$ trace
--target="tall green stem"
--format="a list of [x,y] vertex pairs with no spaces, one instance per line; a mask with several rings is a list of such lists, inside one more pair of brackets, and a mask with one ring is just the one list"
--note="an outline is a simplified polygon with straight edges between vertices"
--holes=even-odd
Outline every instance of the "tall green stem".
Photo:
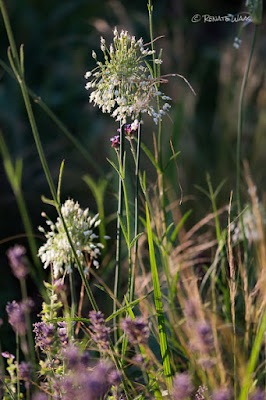
[[[135,209],[134,222],[135,226],[134,227],[134,237],[136,238],[138,234],[138,230],[139,208],[139,170],[140,160],[141,138],[141,125],[139,122],[138,129],[136,158],[135,173],[135,194],[134,205]],[[132,302],[134,298],[135,282],[135,273],[137,268],[138,258],[138,240],[136,240],[134,246],[134,257],[131,274],[130,280],[129,295],[129,302]]]
[[238,213],[240,216],[241,225],[243,233],[244,231],[243,223],[243,219],[241,213],[242,209],[241,200],[241,193],[240,189],[241,175],[241,146],[243,127],[243,107],[245,91],[247,83],[250,66],[255,46],[256,39],[258,27],[259,26],[255,25],[250,52],[248,60],[243,78],[241,88],[239,100],[238,117],[237,143],[237,152],[236,156],[237,160],[237,185],[236,183],[237,201]]
[[84,273],[73,243],[67,228],[61,212],[61,207],[57,197],[56,191],[48,166],[42,146],[31,104],[26,84],[24,79],[23,48],[21,47],[20,60],[19,58],[8,17],[3,0],[0,0],[0,6],[11,48],[8,52],[9,60],[14,73],[20,86],[27,112],[36,146],[43,169],[52,195],[53,200],[59,216],[62,221],[63,225],[65,231],[70,245],[80,274],[85,286],[86,291],[93,308],[96,310],[98,309],[97,305]]
[[[120,275],[121,253],[121,229],[120,218],[122,218],[123,210],[123,185],[122,180],[123,170],[122,172],[124,157],[124,125],[120,122],[120,143],[119,152],[120,164],[119,162],[120,168],[119,185],[118,199],[117,232],[116,256],[115,272],[114,287],[114,293],[113,312],[115,313],[117,310],[117,304],[115,299],[119,299],[120,291]],[[114,331],[115,343],[118,338],[117,323],[117,319],[116,316],[113,320],[114,326]]]
[[[34,343],[32,331],[32,327],[30,317],[29,311],[27,309],[25,315],[26,316],[27,332],[28,339],[29,343],[30,356],[33,366],[37,365],[36,364],[35,348]],[[20,281],[22,296],[24,302],[26,302],[28,298],[26,282],[25,279],[21,279]]]

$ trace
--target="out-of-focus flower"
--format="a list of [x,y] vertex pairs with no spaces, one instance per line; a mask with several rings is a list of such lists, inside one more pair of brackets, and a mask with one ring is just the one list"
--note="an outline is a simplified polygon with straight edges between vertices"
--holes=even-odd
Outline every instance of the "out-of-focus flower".
[[[84,267],[84,272],[85,274],[88,270],[85,254],[88,254],[94,266],[98,269],[99,265],[98,257],[101,254],[102,244],[97,242],[98,236],[94,233],[94,229],[100,224],[99,213],[92,217],[89,214],[89,210],[88,208],[84,210],[80,208],[79,203],[72,200],[67,200],[62,206],[61,211],[70,236],[74,245],[79,260]],[[56,224],[49,220],[46,221],[51,230],[49,232],[45,232],[43,228],[39,226],[39,230],[44,233],[47,240],[45,244],[40,247],[38,254],[44,264],[44,268],[47,268],[52,263],[54,276],[56,279],[65,271],[70,273],[72,269],[72,265],[75,265],[75,261],[72,249],[70,245],[62,221],[58,216]]]
[[200,322],[196,324],[196,328],[195,339],[196,350],[197,350],[203,353],[208,353],[212,350],[214,346],[214,342],[213,337],[211,326],[205,321],[200,321]]
[[32,398],[32,400],[48,400],[48,398],[47,394],[46,394],[43,392],[37,392],[39,393],[35,393]]
[[[85,74],[85,78],[90,80],[86,85],[86,89],[93,89],[89,100],[99,107],[103,113],[108,113],[117,120],[125,124],[127,117],[137,121],[140,113],[147,113],[154,118],[155,124],[161,119],[166,109],[162,107],[158,110],[157,98],[162,103],[166,100],[170,99],[161,92],[157,91],[160,80],[152,77],[147,58],[156,52],[147,48],[143,43],[143,39],[136,40],[134,36],[130,36],[127,31],[123,31],[119,34],[115,28],[113,42],[108,49],[103,37],[101,40],[101,47],[104,57],[104,63],[97,61],[97,57],[95,52],[91,55],[96,61],[97,67]],[[162,59],[155,59],[156,64],[162,64]]]
[[266,398],[266,394],[264,390],[260,388],[258,389],[253,393],[252,394],[249,399],[252,400],[265,400]]
[[144,344],[147,342],[149,335],[149,331],[148,326],[146,322],[143,317],[137,317],[133,320],[129,317],[124,319],[121,322],[121,327],[125,332],[127,336],[128,334],[128,341],[132,344]]
[[173,379],[173,387],[172,391],[173,397],[174,400],[183,400],[185,399],[192,393],[193,389],[191,378],[188,373],[181,373],[176,375],[175,375]]
[[25,253],[26,255],[26,250],[24,246],[18,245],[13,246],[15,247],[10,248],[7,252],[7,254],[12,271],[15,277],[19,279],[20,280],[25,278],[29,272],[26,264]]
[[6,307],[6,309],[8,316],[8,321],[14,330],[14,331],[20,335],[25,335],[27,330],[26,323],[26,313],[29,312],[32,307],[32,302],[29,298],[28,301],[25,301],[18,303],[16,301],[12,301],[12,303],[8,303]]
[[27,382],[25,382],[26,389],[27,388],[29,388],[30,384],[30,382],[29,382],[31,379],[33,371],[33,368],[31,363],[23,362],[20,364],[19,365],[19,372],[20,378]]
[[[71,400],[75,399],[84,400],[98,400],[104,398],[110,387],[109,377],[110,371],[110,367],[109,363],[100,362],[92,369],[82,368],[80,364],[75,368],[66,370],[65,374],[62,378],[59,383],[60,387],[60,391],[62,395],[61,400]],[[76,360],[78,363],[78,358]]]
[[105,321],[103,313],[100,311],[90,311],[89,315],[91,322],[90,328],[92,332],[92,337],[95,342],[103,349],[107,349],[109,345],[109,340],[110,328],[105,325]]
[[233,392],[231,388],[225,387],[224,388],[220,388],[218,389],[212,394],[211,399],[212,400],[231,400],[233,397]]

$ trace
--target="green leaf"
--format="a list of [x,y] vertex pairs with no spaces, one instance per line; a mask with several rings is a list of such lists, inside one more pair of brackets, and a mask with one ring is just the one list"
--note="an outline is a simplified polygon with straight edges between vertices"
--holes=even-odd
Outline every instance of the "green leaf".
[[143,232],[139,233],[135,238],[134,237],[130,244],[130,250],[132,248],[135,243],[143,234]]
[[148,294],[144,296],[129,303],[126,301],[127,304],[126,305],[122,307],[114,313],[113,313],[108,317],[106,318],[106,322],[107,322],[116,317],[122,313],[126,311],[128,311],[136,305],[141,301],[147,297],[148,295]]
[[194,187],[198,189],[198,190],[204,194],[210,199],[210,196],[208,192],[200,186],[198,185],[194,185]]
[[58,181],[57,194],[57,200],[60,205],[61,200],[60,202],[61,192],[61,188],[62,178],[64,166],[65,161],[63,160],[60,167],[59,177]]
[[214,196],[214,200],[215,199],[224,185],[227,179],[224,179],[218,186],[215,191],[213,195]]
[[184,223],[189,216],[191,214],[192,210],[188,210],[190,211],[187,211],[184,215],[181,220],[176,227],[173,232],[170,239],[171,244],[173,243],[176,238],[177,235],[180,229],[184,224]]
[[41,199],[43,203],[51,205],[55,207],[57,206],[56,202],[53,200],[49,199],[43,195],[42,194]]
[[112,166],[116,171],[121,179],[123,179],[121,174],[117,167],[114,163],[115,162],[113,162],[109,159],[107,157],[107,160]]
[[252,22],[257,25],[261,24],[262,22],[263,3],[262,0],[247,0],[247,7],[252,19]]
[[161,354],[163,363],[163,367],[166,380],[168,388],[171,389],[171,372],[170,355],[167,340],[166,327],[163,308],[162,299],[157,268],[154,248],[153,241],[153,236],[150,223],[150,219],[148,206],[146,202],[146,213],[147,229],[149,248],[150,262],[153,282],[154,294],[154,298],[158,325],[160,345]]
[[182,152],[180,151],[177,152],[171,156],[169,160],[164,168],[164,172],[166,171],[170,164],[172,160],[173,160]]
[[129,239],[127,234],[125,226],[120,215],[118,214],[116,215],[118,216],[120,223],[120,225],[122,229],[127,245],[128,249],[130,246]]
[[18,186],[21,186],[21,182],[23,166],[23,160],[22,158],[18,158],[15,163],[15,174]]
[[24,46],[25,45],[21,44],[20,49],[20,65],[22,76],[24,76]]
[[[162,173],[162,171],[159,165],[156,161],[155,158],[149,150],[142,141],[141,146],[141,147],[147,156],[158,171],[158,172]],[[135,138],[134,138],[135,140],[137,139]]]

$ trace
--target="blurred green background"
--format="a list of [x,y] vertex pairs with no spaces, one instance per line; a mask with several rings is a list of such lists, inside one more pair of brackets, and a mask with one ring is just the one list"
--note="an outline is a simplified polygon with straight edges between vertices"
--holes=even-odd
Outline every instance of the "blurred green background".
[[[181,79],[172,77],[162,90],[173,99],[170,117],[165,119],[163,133],[164,159],[172,155],[168,139],[172,138],[175,150],[181,152],[178,161],[180,180],[186,200],[181,208],[181,213],[190,208],[194,210],[189,224],[195,223],[212,209],[209,200],[196,189],[195,185],[206,187],[206,172],[210,173],[214,188],[225,178],[225,186],[218,199],[218,206],[228,203],[231,190],[235,190],[236,170],[235,160],[239,91],[249,52],[254,27],[250,24],[243,30],[241,47],[237,50],[232,46],[241,24],[221,22],[211,23],[191,23],[191,17],[196,14],[224,15],[246,11],[244,1],[202,1],[154,0],[154,36],[164,36],[156,42],[157,51],[163,48],[162,74],[178,73],[186,77],[196,92],[196,97]],[[24,43],[26,80],[30,88],[50,107],[88,151],[109,182],[116,182],[116,178],[105,157],[114,158],[114,151],[110,147],[110,137],[116,134],[117,123],[88,103],[88,93],[85,89],[84,73],[95,65],[90,53],[93,49],[100,55],[100,36],[105,36],[107,43],[112,41],[112,28],[125,29],[138,38],[143,37],[145,42],[149,42],[148,14],[146,1],[90,0],[41,1],[37,0],[5,0],[17,45]],[[49,196],[49,189],[35,147],[20,90],[16,82],[0,67],[0,126],[13,158],[22,157],[24,162],[23,175],[23,189],[36,235],[38,225],[43,224],[40,211],[45,210],[52,218],[56,217],[55,211],[42,203],[41,195]],[[265,161],[266,94],[265,68],[266,48],[265,24],[261,24],[259,32],[245,99],[245,116],[242,148],[244,156],[249,161],[252,173],[260,195],[264,193],[266,176]],[[96,213],[96,205],[92,193],[82,178],[87,173],[97,182],[100,176],[99,171],[85,159],[42,110],[34,104],[34,110],[47,159],[56,182],[61,162],[65,158],[65,170],[63,179],[62,198],[75,198],[84,208],[89,207]],[[0,248],[0,316],[6,319],[4,308],[7,302],[19,297],[18,284],[11,275],[5,255],[6,249],[16,243],[27,244],[25,237],[14,241],[13,236],[24,232],[14,196],[5,175],[1,161],[0,168],[0,219],[1,223]],[[167,182],[171,189],[172,201],[181,198],[174,162],[167,172]],[[7,51],[8,43],[2,19],[0,17],[0,59],[7,63]],[[145,120],[142,139],[149,148],[153,148],[152,135],[156,128],[151,121]],[[108,187],[105,199],[105,210],[107,217],[116,211],[115,192]],[[141,166],[147,170],[148,181],[154,181],[154,172],[150,163],[143,157]],[[109,235],[114,236],[114,223],[107,227]],[[35,293],[34,284],[31,293]]]

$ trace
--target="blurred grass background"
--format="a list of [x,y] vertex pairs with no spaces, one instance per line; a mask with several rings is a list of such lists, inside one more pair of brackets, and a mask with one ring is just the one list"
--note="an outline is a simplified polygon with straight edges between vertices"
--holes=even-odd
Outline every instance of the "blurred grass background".
[[[227,15],[245,11],[244,1],[218,1],[214,3],[208,0],[199,3],[194,0],[183,1],[171,0],[162,1],[154,0],[154,36],[165,36],[156,42],[157,51],[163,48],[162,74],[177,73],[184,75],[196,91],[196,98],[181,79],[171,78],[162,90],[173,99],[170,117],[165,119],[163,129],[165,161],[171,154],[169,139],[172,138],[175,150],[182,152],[178,159],[180,179],[186,200],[180,210],[184,214],[191,207],[193,211],[189,224],[195,223],[212,209],[208,199],[196,189],[195,184],[207,188],[206,173],[210,173],[214,188],[225,178],[225,187],[217,199],[218,207],[228,203],[231,190],[235,190],[236,170],[235,158],[239,91],[249,51],[253,26],[247,26],[242,35],[242,44],[237,51],[232,45],[240,27],[240,23],[191,23],[193,14]],[[31,0],[5,0],[8,10],[17,45],[24,43],[26,80],[29,86],[56,114],[89,152],[109,182],[116,179],[105,157],[113,157],[109,139],[116,134],[117,124],[113,119],[94,108],[88,102],[88,93],[85,89],[84,73],[95,66],[90,52],[94,49],[100,55],[100,36],[105,36],[107,43],[112,41],[112,28],[125,29],[137,37],[143,37],[145,42],[149,42],[149,31],[146,1],[92,0],[47,1]],[[54,219],[56,214],[41,202],[41,195],[49,196],[49,191],[35,147],[20,91],[16,82],[0,67],[0,126],[13,158],[22,157],[24,162],[23,175],[23,190],[36,234],[38,225],[45,224],[40,214],[43,209]],[[248,161],[261,196],[265,190],[265,177],[266,84],[265,75],[266,44],[265,23],[260,28],[245,99],[245,115],[242,150],[244,156]],[[62,200],[70,197],[80,202],[82,207],[89,207],[96,213],[96,205],[92,194],[82,177],[88,173],[96,182],[99,178],[99,172],[86,161],[42,110],[36,104],[34,108],[41,137],[50,168],[56,181],[62,159],[66,160],[62,191]],[[0,261],[0,315],[6,319],[4,308],[7,302],[19,297],[18,285],[10,273],[5,254],[6,249],[17,242],[26,245],[26,239],[13,240],[13,236],[24,232],[14,196],[0,164],[0,198],[1,242]],[[181,198],[175,166],[173,162],[166,172],[172,200]],[[105,199],[105,210],[107,217],[116,211],[116,194],[108,187]],[[7,63],[7,49],[8,43],[2,20],[0,18],[0,59]],[[151,150],[153,146],[152,134],[156,127],[146,119],[143,130],[143,141]],[[141,164],[148,172],[148,180],[154,181],[154,172],[144,156]],[[108,233],[114,237],[114,226],[110,225]]]

